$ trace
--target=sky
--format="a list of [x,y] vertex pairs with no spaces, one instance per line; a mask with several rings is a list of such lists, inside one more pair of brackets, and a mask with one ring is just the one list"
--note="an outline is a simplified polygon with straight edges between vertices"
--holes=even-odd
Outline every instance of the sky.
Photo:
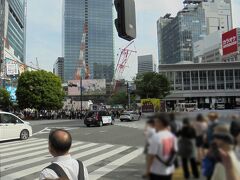
[[[28,0],[27,21],[27,64],[32,65],[36,65],[36,57],[38,61],[40,68],[45,70],[52,71],[53,65],[57,58],[57,57],[62,56],[62,0]],[[136,5],[137,27],[137,37],[134,44],[129,48],[138,52],[132,54],[128,61],[127,65],[123,74],[123,78],[130,80],[134,77],[137,72],[137,55],[153,54],[154,59],[157,63],[157,28],[156,23],[159,18],[167,13],[170,13],[174,16],[183,7],[182,0],[135,0]],[[233,21],[234,27],[240,27],[240,4],[240,0],[232,0],[233,14]],[[115,36],[114,35],[115,48],[115,62],[118,60],[119,48],[125,47],[128,43],[128,42],[117,37],[117,33],[114,26]]]

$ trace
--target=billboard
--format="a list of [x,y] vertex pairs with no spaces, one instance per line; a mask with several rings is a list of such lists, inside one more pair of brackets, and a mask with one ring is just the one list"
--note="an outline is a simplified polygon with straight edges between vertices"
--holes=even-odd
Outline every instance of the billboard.
[[151,99],[150,98],[148,99],[141,99],[142,112],[146,112],[144,113],[151,112],[156,112],[160,111],[160,99],[153,99],[155,98]]
[[7,84],[6,89],[9,93],[10,95],[11,101],[15,102],[17,98],[16,97],[16,92],[17,88],[12,86],[8,86]]
[[9,75],[18,75],[18,64],[14,62],[8,62],[6,65],[6,74]]
[[238,36],[237,29],[233,29],[227,32],[222,34],[222,44],[223,54],[224,56],[238,51]]
[[[106,93],[106,80],[104,79],[83,79],[82,82],[82,89],[83,95],[105,95]],[[68,83],[68,95],[71,96],[79,96],[80,94],[80,80],[69,80]]]

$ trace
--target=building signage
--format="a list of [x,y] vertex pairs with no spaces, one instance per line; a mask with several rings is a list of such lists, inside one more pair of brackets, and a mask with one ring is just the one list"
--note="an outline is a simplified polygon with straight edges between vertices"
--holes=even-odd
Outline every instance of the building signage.
[[18,75],[18,64],[16,63],[12,63],[10,62],[6,64],[6,74],[9,75]]
[[223,54],[224,56],[230,54],[234,53],[238,51],[238,36],[237,29],[232,29],[234,30],[231,30],[227,32],[222,34],[222,42]]
[[[82,80],[82,91],[83,95],[105,95],[106,93],[106,80],[104,79],[86,79]],[[80,81],[78,80],[69,80],[68,83],[68,95],[71,96],[79,96],[80,94]]]

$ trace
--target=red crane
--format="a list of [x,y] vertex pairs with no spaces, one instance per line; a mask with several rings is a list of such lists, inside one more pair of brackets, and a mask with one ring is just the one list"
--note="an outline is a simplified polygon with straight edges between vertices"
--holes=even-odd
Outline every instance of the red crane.
[[[134,41],[131,41],[126,47],[121,49],[120,47],[121,52],[119,56],[118,62],[116,68],[115,67],[115,72],[113,82],[114,83],[113,88],[113,93],[114,93],[118,90],[119,80],[122,79],[122,75],[124,71],[127,66],[126,66],[129,59],[132,54],[132,53],[136,53],[138,51],[134,50],[129,49],[129,48],[133,43],[134,45]],[[134,47],[136,50],[135,46]]]

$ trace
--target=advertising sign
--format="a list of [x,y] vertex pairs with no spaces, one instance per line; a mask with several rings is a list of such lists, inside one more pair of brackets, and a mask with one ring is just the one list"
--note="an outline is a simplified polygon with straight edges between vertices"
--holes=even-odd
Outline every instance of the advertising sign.
[[17,88],[12,86],[6,86],[6,90],[9,92],[11,100],[15,102],[16,100],[16,92]]
[[160,111],[160,99],[141,99],[142,112],[144,113],[151,112],[155,112]]
[[238,36],[237,29],[232,29],[234,30],[231,30],[227,32],[222,34],[222,42],[223,54],[224,56],[238,51]]
[[[82,80],[82,89],[83,95],[105,95],[106,93],[106,80],[104,79],[89,79],[85,80],[86,79]],[[73,96],[79,96],[80,94],[80,80],[71,80],[69,81],[68,82],[68,95]]]
[[7,75],[18,75],[18,64],[16,63],[8,62],[6,65],[6,71]]

